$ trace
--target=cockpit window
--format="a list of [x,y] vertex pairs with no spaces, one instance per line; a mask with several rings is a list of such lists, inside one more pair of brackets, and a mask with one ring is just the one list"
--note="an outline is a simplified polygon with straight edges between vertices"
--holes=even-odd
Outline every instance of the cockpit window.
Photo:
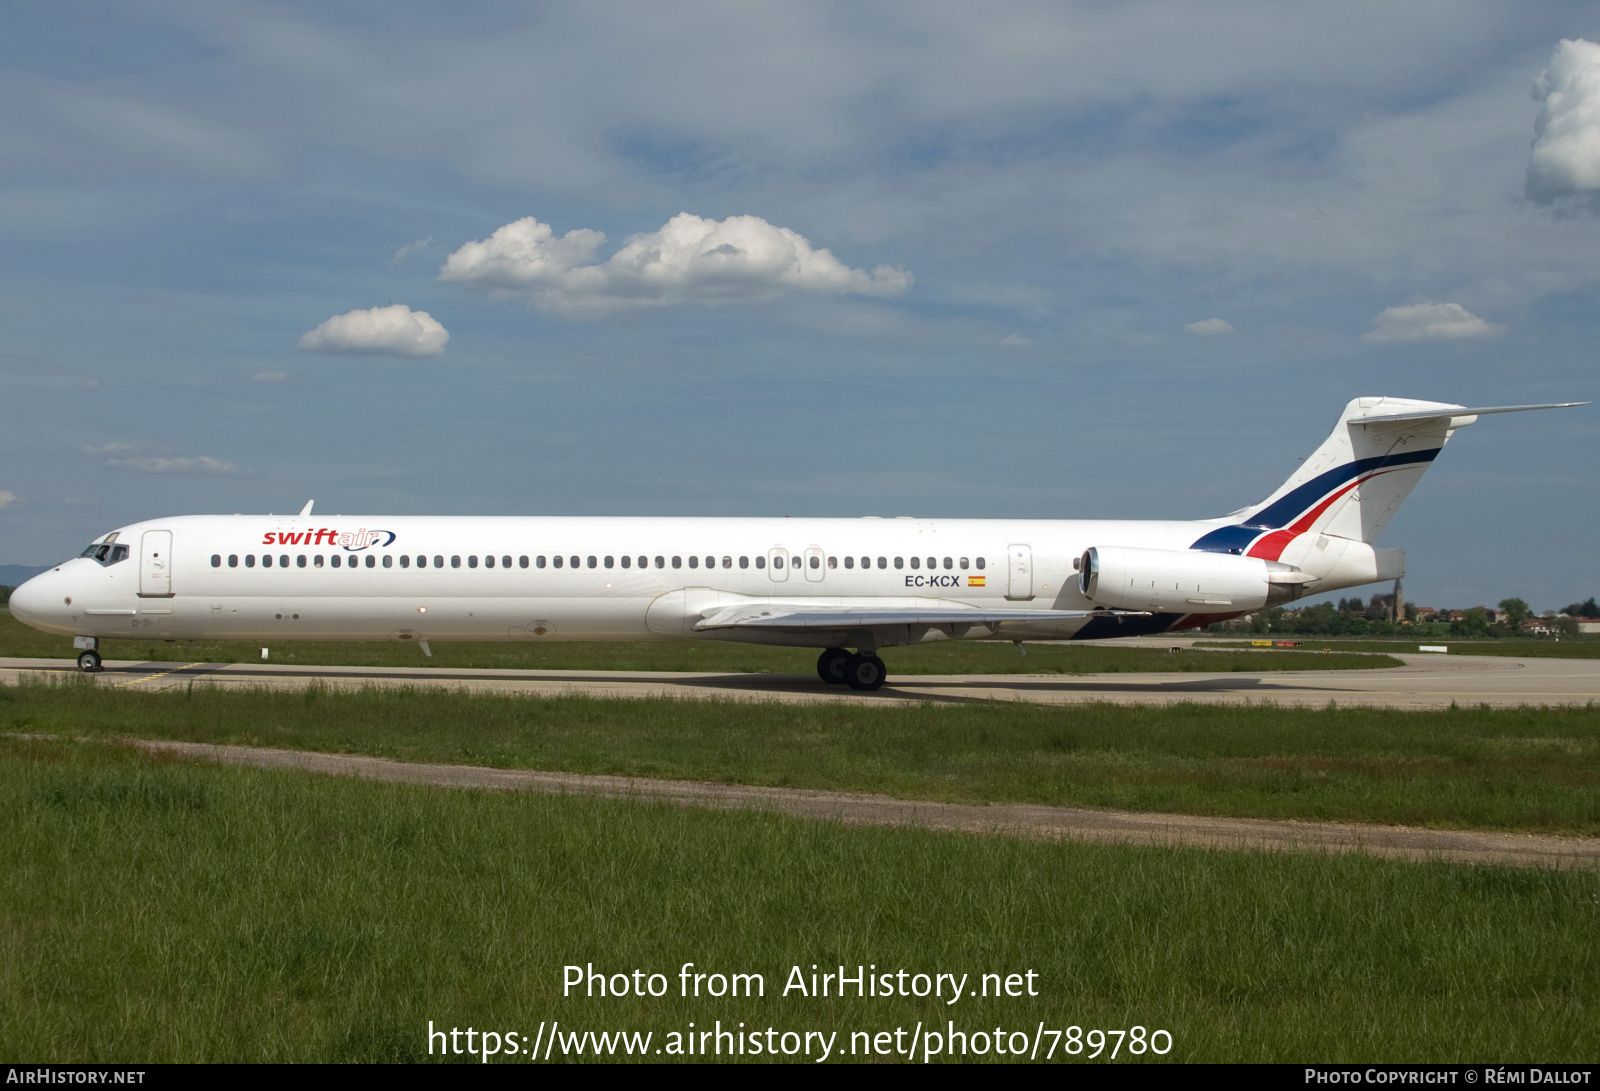
[[103,566],[108,566],[126,560],[129,555],[129,547],[125,545],[116,545],[108,543],[92,543],[79,556],[92,559]]

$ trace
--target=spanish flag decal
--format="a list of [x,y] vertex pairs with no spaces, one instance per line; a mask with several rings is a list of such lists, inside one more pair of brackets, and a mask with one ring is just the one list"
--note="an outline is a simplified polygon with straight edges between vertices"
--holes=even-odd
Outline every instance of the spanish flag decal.
[[986,587],[986,576],[968,576],[967,586],[972,587]]

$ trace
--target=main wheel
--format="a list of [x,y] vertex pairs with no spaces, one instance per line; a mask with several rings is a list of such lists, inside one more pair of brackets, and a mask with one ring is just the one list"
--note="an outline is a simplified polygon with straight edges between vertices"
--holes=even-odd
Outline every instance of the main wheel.
[[77,664],[80,671],[87,673],[96,673],[102,671],[102,658],[96,650],[86,650],[81,652],[77,659]]
[[886,680],[886,669],[882,660],[874,655],[857,655],[850,656],[845,666],[845,679],[850,688],[860,691],[873,691],[882,687]]
[[842,648],[829,648],[822,652],[817,662],[817,670],[820,677],[825,683],[836,685],[846,684],[846,666],[852,654]]

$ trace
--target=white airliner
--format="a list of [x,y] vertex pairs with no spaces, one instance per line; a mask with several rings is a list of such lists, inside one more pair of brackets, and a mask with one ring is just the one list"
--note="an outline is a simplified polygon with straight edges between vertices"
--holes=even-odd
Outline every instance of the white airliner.
[[82,671],[100,670],[99,639],[410,640],[429,654],[428,641],[715,639],[818,648],[821,679],[873,691],[886,681],[878,649],[940,639],[1078,639],[1141,635],[1195,628],[1305,596],[1403,576],[1404,553],[1372,544],[1453,432],[1482,415],[1580,404],[1480,407],[1376,397],[1351,400],[1329,438],[1268,499],[1220,518],[1192,521],[1093,521],[751,518],[316,517],[309,502],[297,516],[188,516],[130,524],[96,539],[80,556],[28,581],[10,597],[11,613],[37,630],[74,637]]

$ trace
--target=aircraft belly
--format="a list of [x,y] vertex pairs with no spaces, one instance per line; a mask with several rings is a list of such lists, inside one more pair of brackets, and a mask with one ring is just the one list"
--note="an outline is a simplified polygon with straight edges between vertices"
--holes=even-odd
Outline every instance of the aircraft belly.
[[1075,639],[1101,639],[1159,634],[1168,631],[1186,615],[1177,613],[1156,613],[1152,614],[1128,614],[1091,618],[1075,635]]

